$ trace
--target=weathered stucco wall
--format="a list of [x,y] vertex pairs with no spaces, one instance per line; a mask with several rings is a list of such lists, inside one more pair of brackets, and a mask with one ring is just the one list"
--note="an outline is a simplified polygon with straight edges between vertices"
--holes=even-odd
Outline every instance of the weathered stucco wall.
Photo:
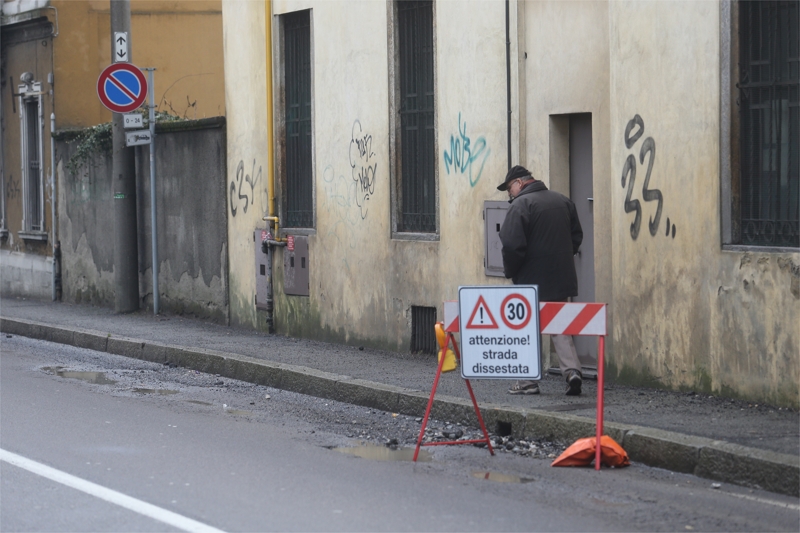
[[[225,210],[225,141],[224,118],[171,125],[172,132],[160,127],[157,131],[157,207],[160,309],[169,312],[188,313],[222,322],[228,321],[227,290],[227,214]],[[56,142],[59,235],[62,246],[62,272],[63,300],[109,306],[114,304],[114,247],[115,243],[113,190],[110,182],[111,154],[98,153],[74,174],[67,170],[67,163],[76,150],[76,143],[66,134]],[[149,152],[145,146],[137,149],[137,204],[140,294],[142,308],[152,308],[152,280]]]
[[264,315],[256,312],[254,297],[256,293],[254,260],[255,248],[253,233],[256,228],[266,228],[266,223],[261,219],[268,213],[267,196],[267,175],[269,167],[267,143],[266,50],[265,29],[266,11],[264,2],[243,2],[232,0],[224,0],[222,5],[225,70],[225,86],[227,117],[227,170],[226,207],[228,214],[228,231],[230,274],[230,318],[232,324],[257,328],[265,328]]
[[[567,193],[562,146],[554,146],[554,124],[571,113],[592,113],[592,134],[596,300],[610,303],[609,360],[611,378],[657,386],[698,389],[797,406],[800,377],[800,259],[799,253],[722,250],[720,242],[720,188],[719,5],[712,2],[542,2],[511,2],[512,52],[512,164],[522,163],[555,189]],[[482,202],[506,198],[494,189],[507,170],[505,33],[504,2],[435,2],[436,156],[439,232],[433,240],[412,240],[392,233],[392,117],[398,112],[391,89],[394,78],[391,4],[368,1],[353,3],[281,0],[273,3],[272,28],[280,28],[277,16],[301,9],[311,9],[313,175],[315,226],[309,233],[310,297],[283,295],[283,250],[274,259],[276,325],[281,333],[403,350],[409,347],[412,305],[440,307],[443,300],[456,298],[458,285],[506,283],[503,279],[484,276]],[[238,194],[228,198],[232,312],[237,323],[265,327],[254,305],[253,232],[266,212],[266,105],[263,4],[223,2],[229,123],[228,180]],[[280,36],[275,33],[274,70],[280,72]],[[276,148],[281,148],[281,123],[276,119]],[[375,175],[371,182],[358,179],[364,168]]]
[[677,5],[669,2],[611,2],[610,9],[611,151],[614,297],[612,302],[617,318],[612,325],[615,347],[612,372],[621,379],[656,385],[718,392],[797,406],[800,371],[800,294],[796,289],[800,254],[777,254],[722,251],[720,241],[719,97],[719,6],[711,2],[687,2]]
[[[594,246],[595,302],[611,302],[613,283],[611,263],[613,244],[611,228],[611,203],[612,185],[616,178],[612,178],[610,154],[609,125],[609,54],[608,31],[608,1],[591,2],[554,0],[541,2],[519,2],[519,11],[525,27],[521,33],[523,92],[525,114],[524,133],[524,159],[521,163],[552,189],[570,197],[568,122],[567,114],[591,113],[592,143]],[[568,127],[559,136],[553,134],[557,119]],[[608,339],[607,352],[611,359],[614,353],[613,339]],[[608,310],[608,320],[613,323],[616,310],[612,306]],[[585,232],[590,226],[583,220]],[[575,202],[588,200],[578,197]]]
[[[160,308],[173,312],[188,313],[222,322],[228,322],[227,288],[228,269],[226,193],[226,159],[225,118],[218,117],[199,121],[168,123],[157,129],[156,176]],[[152,310],[152,264],[149,153],[145,148],[137,150],[137,167],[140,177],[137,190],[139,249],[138,253],[141,273],[140,294],[144,305]]]
[[[314,174],[316,229],[309,238],[311,285],[310,298],[282,295],[282,253],[278,251],[276,263],[276,321],[280,332],[397,349],[408,349],[411,331],[411,306],[436,307],[441,318],[443,300],[456,298],[458,285],[495,283],[501,280],[484,276],[483,265],[484,232],[482,214],[484,200],[501,200],[505,196],[494,189],[506,172],[506,97],[504,4],[491,2],[435,3],[436,118],[437,130],[436,164],[438,180],[440,234],[432,241],[392,238],[391,193],[390,114],[398,111],[389,98],[389,81],[393,76],[387,40],[392,17],[385,2],[350,3],[345,11],[336,2],[275,2],[275,15],[304,8],[312,8],[312,38]],[[371,184],[358,178],[364,171],[375,172]]]

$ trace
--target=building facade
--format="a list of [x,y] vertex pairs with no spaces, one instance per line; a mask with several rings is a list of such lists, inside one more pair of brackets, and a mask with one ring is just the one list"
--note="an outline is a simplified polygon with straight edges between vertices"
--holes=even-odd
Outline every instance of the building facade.
[[[522,164],[553,189],[574,199],[586,234],[578,265],[581,300],[609,303],[608,373],[620,380],[676,389],[685,388],[797,406],[800,377],[800,253],[798,249],[798,2],[619,2],[519,1],[497,2],[333,2],[306,0],[259,3],[224,0],[223,13],[228,150],[231,322],[264,329],[268,316],[257,303],[259,253],[254,230],[293,236],[295,251],[275,245],[271,258],[275,328],[281,333],[403,350],[426,350],[421,332],[442,313],[442,301],[456,299],[458,286],[508,283],[491,268],[494,226],[484,220],[488,203],[506,200],[495,188],[512,164]],[[275,208],[280,233],[263,219],[270,214],[269,171],[274,168]],[[592,346],[581,348],[591,360]]]
[[[60,216],[57,166],[51,133],[93,126],[111,121],[111,113],[98,101],[96,85],[100,71],[111,63],[110,4],[108,0],[4,0],[0,6],[0,123],[3,127],[0,142],[2,184],[0,195],[0,292],[5,296],[55,297],[53,259],[55,247],[61,232],[70,230],[69,221]],[[219,0],[199,0],[172,2],[131,0],[131,61],[139,67],[156,66],[156,105],[158,110],[189,119],[201,119],[225,114],[222,50],[221,6]],[[90,195],[105,187],[89,187],[82,191],[87,202],[97,200]],[[84,167],[77,182],[86,182],[92,172]],[[110,270],[91,274],[98,278],[114,276]],[[78,255],[79,234],[72,249],[64,252]],[[88,257],[85,264],[93,264],[95,259]]]

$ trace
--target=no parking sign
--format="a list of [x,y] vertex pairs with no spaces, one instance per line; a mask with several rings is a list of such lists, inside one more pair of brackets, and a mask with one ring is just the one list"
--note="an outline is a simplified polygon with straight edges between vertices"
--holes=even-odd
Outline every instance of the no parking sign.
[[541,371],[538,285],[517,285],[513,286],[464,286],[459,288],[459,314],[461,338],[461,376],[466,379],[510,379],[541,380]]

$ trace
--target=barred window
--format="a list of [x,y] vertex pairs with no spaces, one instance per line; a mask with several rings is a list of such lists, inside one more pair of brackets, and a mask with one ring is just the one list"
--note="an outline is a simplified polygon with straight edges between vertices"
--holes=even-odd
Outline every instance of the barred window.
[[739,215],[738,234],[742,245],[800,247],[800,109],[799,105],[800,85],[800,0],[767,1],[740,1],[739,6],[739,72],[738,95],[740,128],[739,139]]
[[437,229],[436,217],[437,195],[435,168],[434,84],[433,6],[431,0],[423,1],[401,1],[397,3],[397,38],[400,129],[398,153],[397,214],[397,232],[435,233]]
[[285,107],[285,166],[286,172],[285,213],[284,226],[294,228],[313,228],[312,138],[311,109],[311,79],[310,14],[308,10],[284,15],[284,58],[285,78],[283,99]]

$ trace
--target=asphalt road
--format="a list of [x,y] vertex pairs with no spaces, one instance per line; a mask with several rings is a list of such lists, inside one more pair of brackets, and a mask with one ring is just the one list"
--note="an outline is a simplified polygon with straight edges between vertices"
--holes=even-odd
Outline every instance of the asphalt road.
[[[431,460],[415,464],[403,459],[403,445],[413,442],[420,425],[415,419],[165,366],[24,338],[0,338],[0,531],[166,531],[181,530],[274,531],[797,531],[800,527],[800,506],[797,499],[725,485],[715,489],[710,481],[635,464],[627,469],[596,471],[584,468],[550,468],[551,457],[566,443],[537,442],[539,453],[526,455],[504,451],[491,458],[486,449],[469,446],[430,447]],[[447,421],[434,421],[434,431],[475,432],[475,428],[448,426]],[[395,438],[402,448],[397,452],[382,445]]]

